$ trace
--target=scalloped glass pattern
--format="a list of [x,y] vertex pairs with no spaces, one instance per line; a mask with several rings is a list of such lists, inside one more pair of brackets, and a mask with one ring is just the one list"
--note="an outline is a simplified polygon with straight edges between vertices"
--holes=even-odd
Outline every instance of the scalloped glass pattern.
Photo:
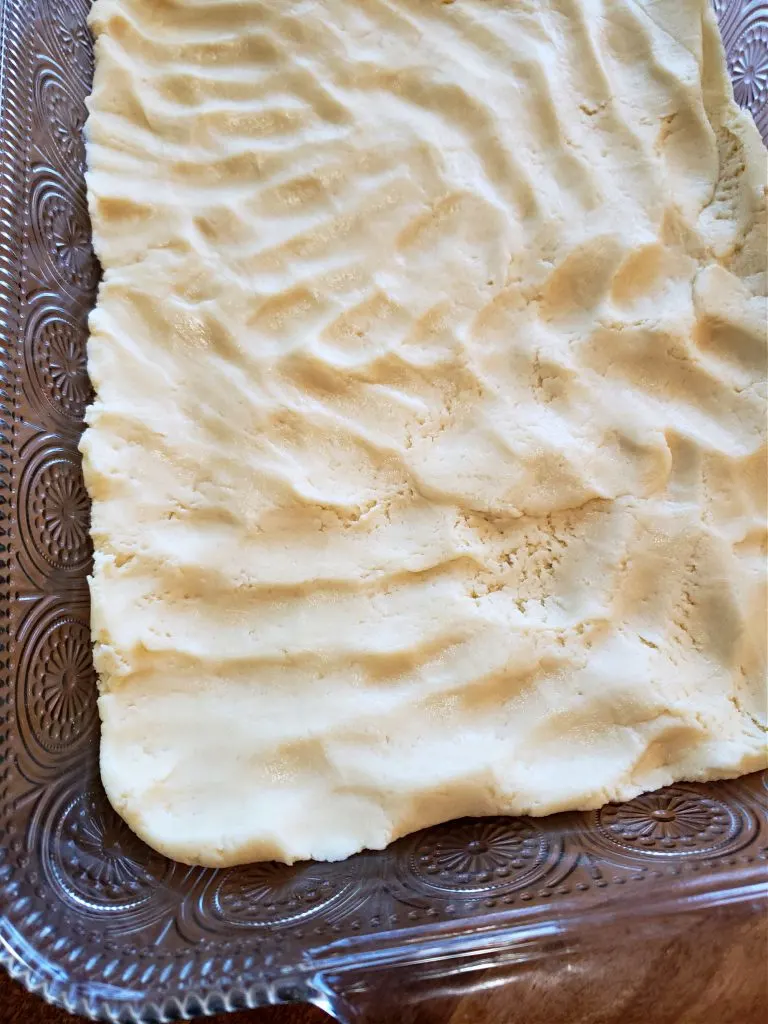
[[[150,1022],[288,1000],[316,1001],[344,1020],[355,1020],[356,980],[367,972],[430,965],[435,986],[468,957],[499,968],[516,949],[521,959],[541,954],[554,931],[578,944],[593,924],[654,909],[753,900],[765,891],[768,838],[768,774],[704,787],[684,784],[595,812],[537,820],[496,818],[453,822],[405,838],[383,853],[365,853],[341,864],[259,865],[224,871],[191,868],[165,860],[144,846],[112,812],[99,787],[97,764],[98,727],[88,625],[89,503],[82,483],[77,443],[90,393],[85,355],[87,317],[100,273],[91,251],[81,132],[93,62],[84,0],[0,0],[0,644],[0,959],[14,976],[55,1003],[99,1020]],[[750,110],[765,138],[768,133],[768,5],[750,0],[715,0],[737,101]]]

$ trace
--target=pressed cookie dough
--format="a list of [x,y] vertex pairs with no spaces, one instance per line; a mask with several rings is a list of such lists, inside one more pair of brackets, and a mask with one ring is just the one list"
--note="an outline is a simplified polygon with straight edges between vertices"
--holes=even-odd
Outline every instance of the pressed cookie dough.
[[734,105],[719,36],[706,0],[96,0],[91,16],[98,56],[88,124],[89,202],[104,279],[90,324],[89,369],[97,392],[81,447],[94,511],[93,633],[101,696],[103,780],[113,805],[150,845],[179,860],[217,866],[262,859],[339,858],[453,816],[587,809],[676,781],[730,777],[765,766],[765,252],[765,154],[752,121]]

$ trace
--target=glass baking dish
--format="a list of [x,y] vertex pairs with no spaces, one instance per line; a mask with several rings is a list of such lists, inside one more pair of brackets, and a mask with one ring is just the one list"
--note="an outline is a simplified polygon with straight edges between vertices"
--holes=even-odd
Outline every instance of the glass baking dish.
[[[85,360],[86,322],[100,274],[91,250],[84,182],[83,127],[92,60],[86,0],[0,0],[0,616],[0,959],[11,974],[52,1002],[93,1018],[115,1021],[163,1021],[282,1001],[313,1001],[341,1020],[415,1020],[418,1007],[432,1006],[430,1021],[445,1021],[457,997],[486,1000],[502,986],[524,1021],[539,1020],[531,1009],[556,982],[564,1016],[588,990],[597,1012],[605,1004],[611,973],[672,944],[692,961],[701,955],[699,921],[722,921],[722,935],[755,921],[765,912],[768,833],[768,774],[706,786],[684,784],[597,811],[545,818],[460,820],[409,836],[381,853],[364,853],[340,864],[256,865],[218,872],[171,863],[146,848],[112,812],[100,789],[97,762],[98,726],[88,624],[89,508],[76,447],[90,393]],[[768,127],[768,4],[716,0],[737,100],[750,109],[765,138]]]

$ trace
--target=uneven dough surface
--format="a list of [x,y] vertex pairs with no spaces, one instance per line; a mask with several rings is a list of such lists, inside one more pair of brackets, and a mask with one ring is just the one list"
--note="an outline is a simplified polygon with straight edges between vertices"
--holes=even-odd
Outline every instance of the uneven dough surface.
[[753,123],[734,106],[716,26],[705,0],[96,0],[97,69],[88,125],[89,190],[95,242],[105,273],[92,323],[88,365],[97,391],[82,444],[94,516],[93,630],[101,690],[102,776],[113,805],[151,846],[184,861],[218,866],[259,859],[339,858],[453,816],[587,809],[676,781],[734,776],[766,765],[765,155]]

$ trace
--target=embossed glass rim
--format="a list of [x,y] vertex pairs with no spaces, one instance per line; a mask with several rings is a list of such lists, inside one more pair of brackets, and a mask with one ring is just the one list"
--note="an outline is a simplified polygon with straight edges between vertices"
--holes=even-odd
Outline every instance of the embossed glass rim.
[[[752,857],[708,865],[718,873],[708,874],[705,860],[680,854],[681,874],[657,871],[658,881],[643,886],[640,898],[586,905],[574,894],[551,903],[524,892],[513,906],[438,920],[406,914],[401,926],[358,935],[326,928],[326,942],[317,942],[292,961],[269,966],[250,956],[235,980],[217,982],[216,968],[226,961],[231,943],[214,940],[203,946],[187,985],[179,968],[170,996],[137,982],[126,989],[96,978],[80,961],[77,976],[51,960],[36,942],[8,916],[0,916],[0,962],[19,980],[51,1002],[95,1019],[145,1022],[185,1018],[277,1002],[301,1000],[315,1002],[336,1013],[343,1013],[329,979],[361,970],[442,964],[445,971],[460,957],[501,964],[511,948],[517,961],[550,955],[549,945],[555,935],[579,945],[618,913],[636,926],[653,928],[656,914],[765,897],[763,867]],[[12,584],[8,534],[15,508],[11,476],[18,455],[16,401],[22,385],[21,317],[23,290],[21,278],[26,194],[19,184],[27,180],[24,169],[29,162],[33,52],[29,27],[39,10],[82,14],[88,0],[0,0],[0,645],[0,759],[9,741],[9,708],[15,683],[9,649]],[[731,43],[730,70],[764,134],[767,124],[765,94],[743,70],[741,56],[757,37],[768,39],[768,4],[747,0],[714,0],[726,44]],[[0,893],[4,902],[26,898],[12,872],[4,835],[0,832]],[[10,765],[7,755],[0,765],[0,830],[12,812],[6,788]],[[463,884],[450,889],[457,902],[479,894]],[[418,837],[399,847],[412,859],[420,849]],[[362,902],[370,878],[362,869],[356,878]],[[134,956],[136,971],[145,949],[128,954],[122,946],[121,957]],[[188,949],[167,954],[178,961],[194,956]],[[55,445],[64,435],[52,429],[48,442]],[[649,862],[656,855],[664,863],[664,850],[648,853]],[[533,871],[531,885],[548,877]],[[480,894],[491,898],[494,893],[480,886]],[[593,823],[596,842],[599,838],[598,818]],[[455,832],[470,827],[457,823]],[[253,941],[255,922],[247,936]]]

